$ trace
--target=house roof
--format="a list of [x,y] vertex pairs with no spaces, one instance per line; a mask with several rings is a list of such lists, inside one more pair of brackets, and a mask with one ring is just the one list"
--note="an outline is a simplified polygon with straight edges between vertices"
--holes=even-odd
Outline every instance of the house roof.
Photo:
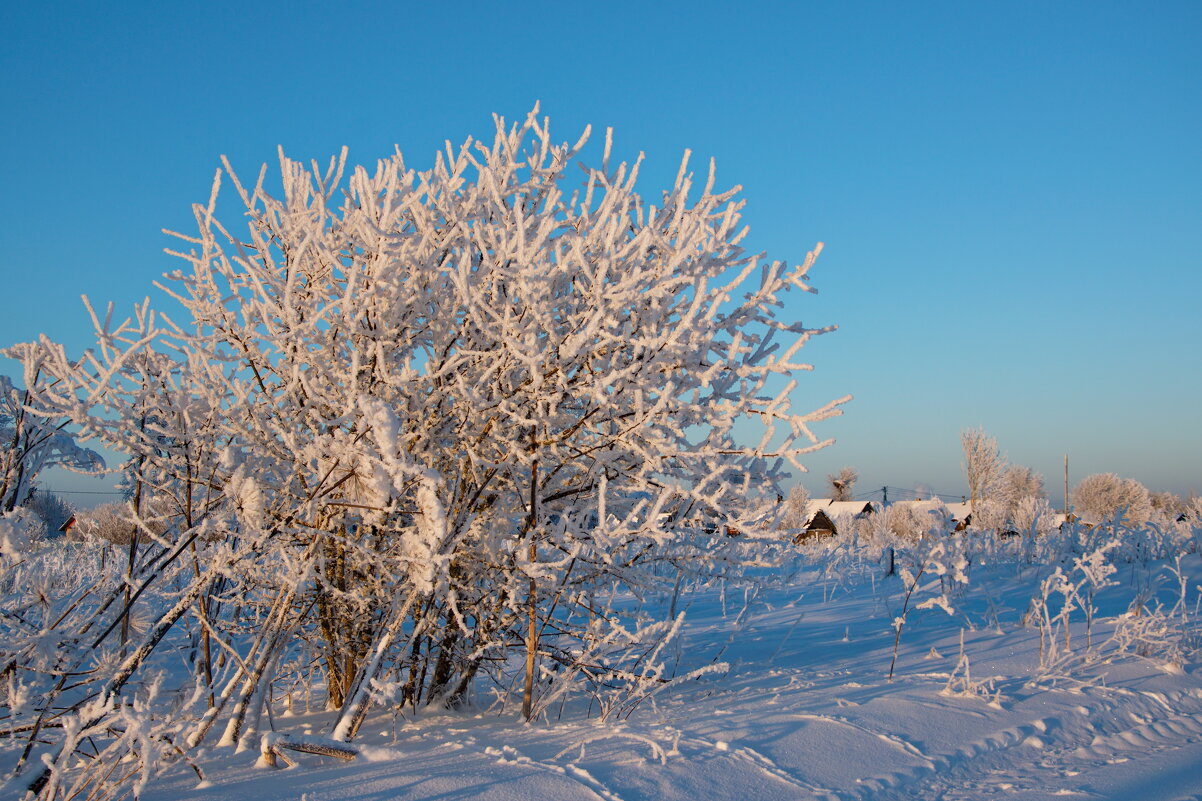
[[856,515],[868,513],[872,513],[873,507],[871,503],[866,501],[831,501],[821,509],[829,516],[848,515]]
[[810,530],[817,529],[835,530],[835,524],[829,515],[824,510],[820,509],[815,512],[805,527]]
[[872,513],[875,508],[871,502],[863,501],[834,501],[825,498],[811,500],[808,507],[810,514],[804,529],[811,532],[819,530],[837,532],[836,518],[858,517]]
[[928,511],[943,507],[944,505],[939,499],[922,499],[920,500],[901,500],[892,502],[889,506],[909,506],[918,510]]
[[944,505],[953,519],[962,522],[967,521],[973,512],[971,504],[967,502],[956,502],[954,503],[945,503]]

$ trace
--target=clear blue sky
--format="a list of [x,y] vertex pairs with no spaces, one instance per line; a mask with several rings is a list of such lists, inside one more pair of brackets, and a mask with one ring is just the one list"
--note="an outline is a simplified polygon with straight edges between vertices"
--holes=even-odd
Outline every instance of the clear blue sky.
[[1069,453],[1073,483],[1091,472],[1113,471],[1174,492],[1202,491],[1202,13],[1202,3],[625,3],[243,3],[58,3],[7,3],[0,15],[4,181],[0,204],[0,267],[6,291],[0,343],[22,342],[44,332],[78,351],[88,343],[81,294],[125,308],[152,291],[151,280],[174,265],[160,228],[188,229],[190,203],[204,201],[221,153],[249,175],[282,144],[292,157],[323,159],[347,144],[353,161],[371,163],[399,144],[412,167],[426,168],[443,140],[490,132],[492,112],[519,118],[538,100],[563,139],[612,125],[621,155],[647,152],[643,192],[654,195],[673,175],[683,148],[717,160],[719,183],[744,185],[752,247],[795,262],[819,239],[828,246],[812,277],[820,291],[788,310],[809,324],[838,323],[840,330],[807,348],[817,372],[803,377],[798,400],[815,405],[848,392],[856,396],[844,416],[821,427],[838,445],[813,457],[805,484],[817,492],[826,473],[846,463],[861,470],[861,489],[885,485],[963,492],[957,432],[982,425],[1014,461],[1042,471],[1058,499],[1063,455]]

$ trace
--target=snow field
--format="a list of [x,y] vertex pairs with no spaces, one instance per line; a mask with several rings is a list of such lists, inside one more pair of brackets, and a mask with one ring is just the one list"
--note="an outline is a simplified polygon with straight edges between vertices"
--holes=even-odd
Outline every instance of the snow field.
[[[1085,648],[1084,620],[1069,618],[1075,649],[1052,669],[1040,668],[1040,632],[1021,618],[1051,567],[1001,562],[975,566],[952,615],[936,607],[912,613],[901,638],[894,681],[886,680],[903,586],[895,575],[828,576],[828,553],[798,567],[788,581],[746,594],[729,587],[698,587],[681,600],[688,620],[683,637],[672,645],[680,673],[720,660],[730,666],[651,698],[622,720],[587,719],[583,708],[569,704],[561,716],[526,725],[509,712],[427,710],[399,717],[380,711],[364,726],[362,758],[346,764],[300,754],[297,767],[279,772],[255,767],[253,754],[210,748],[201,759],[211,786],[196,788],[195,776],[177,771],[146,795],[154,799],[279,798],[330,799],[536,799],[639,801],[654,799],[1033,799],[1057,797],[1179,801],[1202,797],[1202,688],[1193,650],[1179,663],[1105,647],[1123,605],[1138,589],[1151,602],[1171,599],[1175,562],[1119,563],[1116,583],[1099,591],[1092,652]],[[948,692],[949,681],[960,664],[961,632],[973,682],[989,685],[978,692]],[[1202,577],[1202,558],[1190,553],[1180,561],[1195,605]],[[287,727],[320,733],[328,714],[286,718]],[[1189,613],[1177,634],[1188,643],[1194,635]],[[939,580],[931,579],[917,593],[938,592]]]

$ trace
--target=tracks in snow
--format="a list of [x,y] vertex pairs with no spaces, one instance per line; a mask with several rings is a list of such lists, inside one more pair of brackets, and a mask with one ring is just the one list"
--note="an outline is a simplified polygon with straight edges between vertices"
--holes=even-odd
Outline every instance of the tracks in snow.
[[603,801],[623,801],[621,797],[607,788],[587,771],[574,763],[563,765],[533,759],[520,753],[511,746],[506,745],[499,748],[489,747],[484,750],[485,755],[498,756],[497,763],[504,765],[517,765],[547,772],[571,779],[582,785]]
[[[924,798],[934,801],[965,801],[1032,792],[1043,798],[1053,795],[1096,799],[1097,793],[1083,786],[1072,787],[1074,777],[1097,769],[1202,744],[1202,693],[1193,690],[1179,693],[1127,693],[1119,698],[1097,698],[1095,704],[1066,709],[1066,714],[1043,717],[985,735],[948,754],[926,756],[928,765],[865,779],[853,798],[866,799]],[[1162,797],[1193,801],[1202,801],[1202,790],[1187,780],[1191,789],[1181,796],[1166,786]],[[1065,784],[1060,790],[1051,790],[1049,784]]]

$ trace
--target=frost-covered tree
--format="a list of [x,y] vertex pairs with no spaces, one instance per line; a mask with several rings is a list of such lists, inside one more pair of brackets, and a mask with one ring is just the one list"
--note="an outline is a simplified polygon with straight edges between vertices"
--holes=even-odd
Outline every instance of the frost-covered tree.
[[32,390],[22,390],[15,387],[9,377],[0,374],[0,512],[10,512],[25,503],[35,489],[37,476],[45,469],[56,466],[88,472],[102,470],[105,466],[102,458],[96,452],[79,446],[71,435],[64,430],[67,424],[64,416],[47,415],[36,405],[41,375],[35,370],[27,374],[26,379]]
[[[195,749],[222,720],[222,743],[251,742],[267,703],[318,666],[338,741],[353,738],[370,704],[456,703],[484,676],[498,689],[517,684],[521,712],[530,719],[569,692],[636,693],[658,686],[666,670],[658,655],[680,621],[636,619],[611,606],[615,586],[643,592],[693,576],[738,576],[738,565],[774,546],[779,482],[804,454],[823,446],[809,426],[838,412],[838,401],[801,414],[790,407],[797,351],[817,330],[777,318],[786,292],[804,290],[818,248],[796,267],[744,252],[736,190],[715,192],[713,164],[699,189],[684,157],[672,188],[650,203],[634,191],[641,163],[611,165],[608,135],[599,168],[586,169],[578,186],[567,181],[585,141],[558,145],[534,112],[517,126],[497,120],[494,139],[447,148],[424,173],[408,168],[400,153],[345,175],[345,152],[323,171],[280,157],[283,197],[239,181],[227,164],[178,256],[188,264],[163,285],[187,315],[170,321],[143,304],[123,323],[96,316],[97,347],[77,360],[48,340],[9,349],[27,368],[54,378],[37,393],[37,404],[126,455],[132,517],[141,537],[132,542],[125,586],[162,588],[156,616],[122,661],[79,650],[63,658],[94,699],[71,730],[101,737],[152,653],[182,619],[205,646],[194,650],[197,709],[174,712],[170,742]],[[227,179],[241,200],[250,229],[237,235],[218,219],[218,188]],[[65,624],[111,632],[139,596],[128,598]],[[75,758],[68,738],[40,787],[49,796]],[[743,442],[734,433],[747,420],[762,427],[759,441]],[[46,705],[76,703],[47,694]]]
[[32,513],[25,509],[20,508],[12,512],[0,513],[0,568],[7,567],[7,563],[17,561],[22,558],[29,547],[30,541],[38,533],[30,530]]
[[122,500],[98,505],[77,513],[76,531],[84,540],[99,541],[111,544],[128,544],[133,523],[129,510],[129,504]]
[[1018,520],[1020,507],[1029,499],[1040,499],[1045,497],[1043,476],[1026,467],[1013,465],[1004,467],[997,481],[987,495],[977,500],[973,512],[974,525],[992,531],[1026,530],[1026,526]]
[[983,429],[968,429],[961,432],[961,441],[964,458],[963,468],[966,474],[970,497],[974,510],[979,500],[994,497],[999,490],[1006,465],[1006,459],[999,453],[996,439],[987,435]]
[[1129,523],[1140,523],[1147,520],[1152,509],[1151,499],[1148,490],[1139,482],[1133,479],[1124,479],[1113,473],[1092,474],[1077,484],[1070,495],[1077,514],[1088,521],[1101,522],[1112,518],[1120,509],[1124,511],[1123,520]]
[[1003,501],[1011,512],[1026,498],[1045,498],[1046,494],[1043,476],[1027,467],[1012,465],[1005,468],[1000,478],[998,492],[999,500]]
[[1170,520],[1174,520],[1188,511],[1190,504],[1174,493],[1166,491],[1150,493],[1150,502],[1152,509]]
[[1056,529],[1056,516],[1049,503],[1046,499],[1035,495],[1028,495],[1020,500],[1011,515],[1010,521],[1017,533],[1030,539],[1046,536]]
[[47,532],[55,532],[71,517],[74,511],[70,504],[57,494],[39,490],[34,490],[21,505],[34,513],[44,523]]
[[810,520],[811,499],[807,489],[799,484],[793,486],[786,497],[782,517],[785,530],[796,531],[804,528]]
[[995,498],[979,498],[973,508],[971,522],[974,528],[999,534],[1006,532],[1010,526],[1011,516],[1010,511],[1004,502]]
[[932,515],[943,508],[941,502],[936,501],[907,501],[897,502],[885,507],[881,513],[870,517],[874,532],[880,540],[887,541],[891,538],[906,540],[916,540],[926,535],[932,525]]
[[130,501],[115,501],[76,512],[76,530],[80,537],[110,544],[129,545],[136,531],[148,531],[154,538],[167,534],[173,515],[172,508],[161,503],[157,509],[147,502],[139,515],[135,515]]
[[833,501],[848,501],[852,500],[854,486],[859,477],[858,471],[851,467],[843,467],[835,473],[827,476],[827,480],[831,491]]

